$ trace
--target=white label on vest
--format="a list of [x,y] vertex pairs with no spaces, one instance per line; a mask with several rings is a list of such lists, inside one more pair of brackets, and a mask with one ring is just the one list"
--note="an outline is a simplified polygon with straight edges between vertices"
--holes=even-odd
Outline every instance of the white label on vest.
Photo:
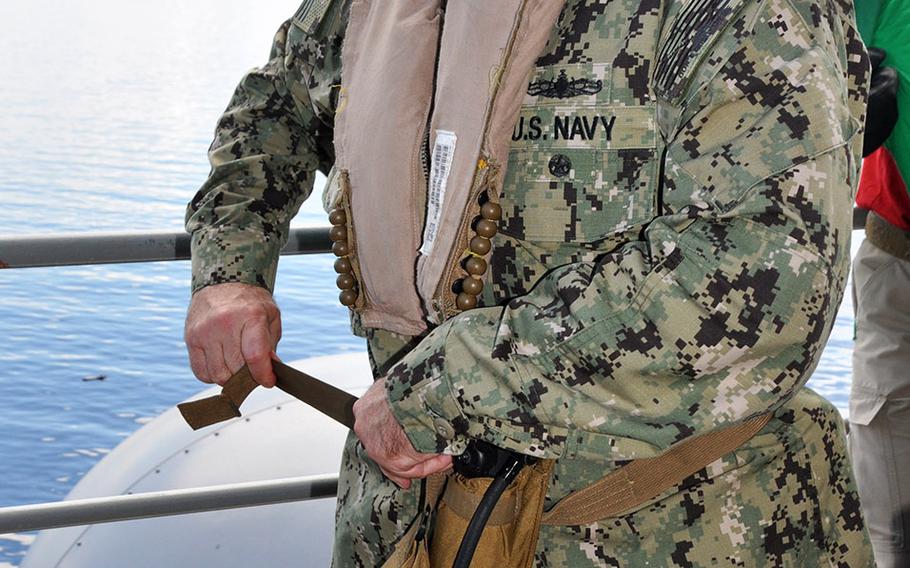
[[428,190],[426,223],[420,252],[425,255],[430,254],[437,236],[447,184],[453,160],[457,138],[454,132],[437,130],[435,143],[431,159],[431,165],[430,178]]

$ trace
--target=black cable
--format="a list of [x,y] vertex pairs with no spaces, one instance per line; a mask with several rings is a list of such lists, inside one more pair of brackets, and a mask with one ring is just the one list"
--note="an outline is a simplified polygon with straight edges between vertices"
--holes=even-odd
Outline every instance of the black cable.
[[514,480],[520,472],[525,463],[521,456],[511,455],[506,463],[495,477],[483,496],[468,525],[453,564],[453,568],[469,568],[484,528],[497,503],[505,490]]

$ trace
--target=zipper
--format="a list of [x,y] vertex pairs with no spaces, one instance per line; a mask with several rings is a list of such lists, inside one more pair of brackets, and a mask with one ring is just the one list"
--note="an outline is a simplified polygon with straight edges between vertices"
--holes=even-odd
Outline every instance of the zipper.
[[[435,310],[440,323],[460,312],[455,305],[455,297],[452,287],[457,279],[454,274],[462,260],[467,256],[468,240],[467,235],[473,220],[479,214],[480,204],[478,200],[483,191],[487,191],[489,200],[498,203],[498,192],[489,191],[490,181],[499,173],[499,167],[486,157],[481,150],[472,188],[461,217],[462,221],[456,243],[451,250],[439,283],[434,294],[431,307]],[[483,136],[486,137],[492,121],[492,111],[501,89],[501,78],[508,66],[527,6],[529,0],[523,0],[518,10],[515,24],[513,28],[502,59],[503,64],[500,68],[498,76],[493,79],[494,87],[484,125]]]
[[425,183],[429,184],[429,180],[431,164],[431,157],[430,146],[432,118],[435,110],[435,100],[437,90],[441,48],[442,43],[447,0],[441,0],[439,9],[440,15],[439,31],[437,41],[434,69],[432,84],[432,95],[426,119],[425,128],[420,158],[422,168],[424,176]]
[[[432,303],[440,323],[460,312],[457,308],[455,301],[456,295],[452,289],[456,281],[468,274],[458,267],[463,260],[472,254],[469,250],[469,234],[472,222],[463,222],[437,288]],[[491,190],[491,181],[498,174],[499,168],[484,157],[479,162],[478,171],[475,176],[468,199],[468,204],[462,218],[472,220],[480,214],[480,196],[486,191],[490,201],[497,202],[498,198],[497,192]],[[456,276],[456,270],[460,270],[463,274]]]

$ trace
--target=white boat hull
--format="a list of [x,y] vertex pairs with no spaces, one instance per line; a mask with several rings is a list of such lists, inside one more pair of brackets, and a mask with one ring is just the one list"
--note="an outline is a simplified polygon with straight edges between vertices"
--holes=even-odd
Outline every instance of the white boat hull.
[[[125,440],[89,472],[69,494],[67,500],[330,473],[337,472],[347,429],[279,390],[259,388],[243,403],[243,417],[193,432],[172,408]],[[309,501],[43,531],[29,550],[21,568],[192,567],[329,566],[335,499]],[[360,353],[313,358],[291,363],[296,367],[359,396],[372,381],[366,354]],[[192,398],[213,395],[219,387],[212,387]]]

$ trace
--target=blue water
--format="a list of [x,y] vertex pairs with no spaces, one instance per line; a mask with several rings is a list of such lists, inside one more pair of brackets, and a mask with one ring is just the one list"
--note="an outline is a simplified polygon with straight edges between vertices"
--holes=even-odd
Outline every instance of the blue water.
[[[82,0],[33,0],[0,4],[0,234],[181,229],[184,206],[209,171],[205,156],[215,122],[244,71],[266,60],[273,31],[295,8],[299,0]],[[154,416],[202,388],[191,376],[182,342],[182,325],[188,294],[189,264],[172,263],[0,271],[0,488],[0,506],[59,500],[108,451]],[[330,256],[284,258],[276,294],[283,311],[285,335],[279,350],[285,360],[363,348],[361,341],[349,335],[345,309],[337,305]],[[848,305],[839,314],[832,339],[811,385],[844,409],[849,388],[852,322]],[[0,535],[0,567],[18,565],[32,535]],[[324,224],[325,220],[317,199],[310,199],[294,224]],[[103,374],[105,381],[82,381]]]
[[[298,0],[82,0],[33,0],[0,4],[0,234],[181,229],[184,206],[209,171],[205,156],[215,123],[242,73],[266,60],[274,31],[296,8]],[[0,494],[0,506],[59,500],[108,451],[147,421],[203,386],[191,378],[182,341],[182,326],[188,294],[189,262],[0,271]],[[277,302],[283,307],[285,336],[279,351],[286,359],[364,348],[361,341],[349,335],[346,310],[337,304],[331,257],[321,256],[284,258],[278,284]],[[32,536],[0,537],[0,566],[17,565]],[[317,198],[306,205],[295,224],[326,224]],[[82,377],[103,375],[104,381],[84,382]]]

